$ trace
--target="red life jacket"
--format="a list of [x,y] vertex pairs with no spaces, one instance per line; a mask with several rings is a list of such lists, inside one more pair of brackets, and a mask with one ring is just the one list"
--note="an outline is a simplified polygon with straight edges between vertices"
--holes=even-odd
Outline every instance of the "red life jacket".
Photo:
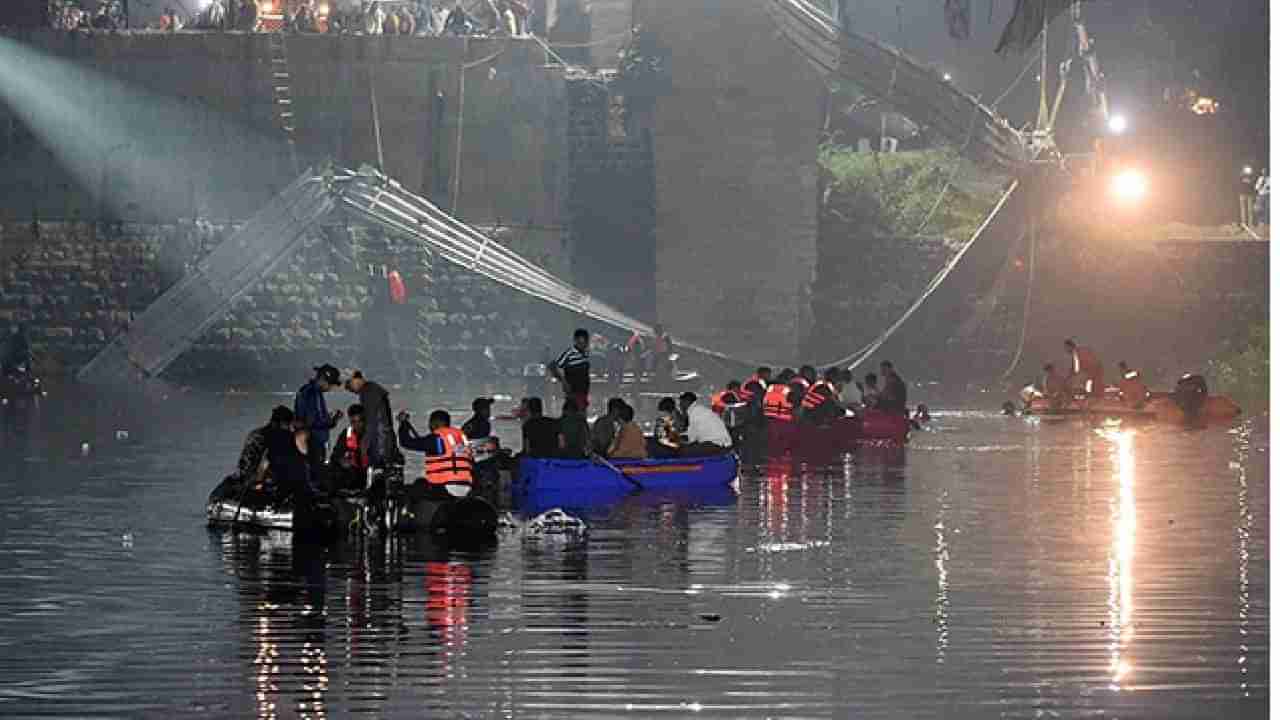
[[352,467],[362,470],[368,468],[368,460],[361,450],[360,445],[360,439],[350,427],[344,432],[343,440],[346,456]]
[[424,476],[427,482],[432,485],[459,484],[472,485],[473,453],[464,434],[452,426],[435,429],[434,434],[440,437],[445,451],[440,455],[427,455],[424,462]]
[[718,415],[722,414],[729,405],[736,405],[742,402],[737,393],[729,390],[722,390],[712,396],[711,403],[711,407],[714,413]]
[[[834,387],[829,383],[824,380],[820,380],[809,387],[802,399],[802,406],[804,410],[809,411],[815,410],[822,405],[830,398],[835,397],[836,393]],[[830,395],[825,395],[820,391],[824,388],[830,391]]]
[[794,413],[790,398],[791,386],[787,384],[774,384],[769,387],[764,397],[763,406],[764,415],[771,420],[789,422],[794,420]]

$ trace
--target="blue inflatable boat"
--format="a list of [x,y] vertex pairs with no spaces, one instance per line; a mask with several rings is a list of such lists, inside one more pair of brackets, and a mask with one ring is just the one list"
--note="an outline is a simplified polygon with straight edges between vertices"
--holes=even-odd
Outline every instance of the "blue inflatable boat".
[[606,462],[587,460],[540,459],[522,458],[513,485],[513,503],[520,512],[530,514],[557,507],[578,510],[602,507],[639,495],[652,498],[685,501],[696,504],[725,504],[735,497],[733,483],[738,479],[739,461],[736,453],[709,457],[654,460],[611,460]]

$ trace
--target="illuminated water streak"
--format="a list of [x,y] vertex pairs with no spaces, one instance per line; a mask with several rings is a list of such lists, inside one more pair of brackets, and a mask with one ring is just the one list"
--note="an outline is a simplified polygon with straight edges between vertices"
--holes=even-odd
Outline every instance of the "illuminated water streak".
[[1237,528],[1238,542],[1238,609],[1240,644],[1237,662],[1241,674],[1239,687],[1242,697],[1249,698],[1252,694],[1248,674],[1249,634],[1249,615],[1251,610],[1250,595],[1249,566],[1250,559],[1249,546],[1252,538],[1253,516],[1250,504],[1248,476],[1245,464],[1250,450],[1249,429],[1246,425],[1240,433],[1237,442],[1237,458],[1230,466],[1236,471],[1238,480],[1237,502],[1238,506],[1238,524]]
[[950,550],[946,539],[947,529],[947,517],[950,506],[948,491],[944,489],[940,491],[937,519],[934,527],[936,539],[934,551],[937,574],[937,591],[935,595],[935,623],[937,634],[936,646],[937,648],[936,663],[944,664],[949,643],[949,618],[950,612],[949,585],[947,565],[950,559]]
[[1125,652],[1133,636],[1133,599],[1134,554],[1137,526],[1135,495],[1136,465],[1134,451],[1134,430],[1107,429],[1099,431],[1112,445],[1112,460],[1114,471],[1115,493],[1111,501],[1112,541],[1109,557],[1108,581],[1109,585],[1109,637],[1108,648],[1110,659],[1111,689],[1117,691],[1124,689],[1126,680],[1135,668]]

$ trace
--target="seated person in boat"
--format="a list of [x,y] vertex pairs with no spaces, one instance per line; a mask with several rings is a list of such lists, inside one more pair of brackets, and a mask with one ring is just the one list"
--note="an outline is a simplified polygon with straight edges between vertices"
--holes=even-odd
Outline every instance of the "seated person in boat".
[[682,443],[681,435],[676,425],[676,402],[672,397],[662,398],[658,405],[658,414],[654,423],[654,432],[648,447],[648,456],[656,458],[669,458],[677,456],[680,447]]
[[422,481],[413,483],[406,488],[409,500],[466,497],[472,490],[474,465],[472,452],[462,431],[451,426],[451,418],[445,410],[435,410],[429,417],[429,434],[420,437],[410,421],[409,412],[401,412],[397,417],[399,421],[398,437],[401,447],[425,453]]
[[492,435],[491,419],[492,407],[494,400],[490,398],[475,398],[472,403],[473,416],[464,423],[461,429],[469,440],[475,440],[487,438]]
[[1067,404],[1071,399],[1071,390],[1070,379],[1057,371],[1052,363],[1048,363],[1043,367],[1044,373],[1042,384],[1043,391],[1053,407],[1058,408]]
[[691,392],[685,392],[680,397],[680,405],[689,420],[686,443],[680,447],[679,453],[680,457],[694,457],[724,454],[732,449],[732,440],[728,431],[720,417],[707,406],[697,402],[697,396]]
[[1126,405],[1135,409],[1141,409],[1146,403],[1150,396],[1149,390],[1142,380],[1139,370],[1129,368],[1126,362],[1121,361],[1118,366],[1121,373],[1119,388],[1122,400]]
[[854,383],[860,392],[862,409],[870,409],[876,407],[879,402],[880,395],[878,385],[878,376],[874,373],[869,373],[865,375],[863,382]]
[[841,388],[839,383],[840,373],[839,368],[829,368],[824,374],[822,379],[814,383],[806,390],[801,402],[802,412],[801,417],[805,422],[813,424],[827,424],[846,415],[844,408],[840,401]]
[[607,454],[617,434],[618,428],[621,422],[621,408],[626,404],[622,399],[614,397],[608,400],[605,414],[598,417],[591,427],[591,447],[592,453],[603,456]]
[[241,482],[253,481],[259,473],[261,464],[265,460],[270,437],[274,433],[290,433],[295,416],[293,411],[285,406],[281,405],[274,408],[268,423],[249,432],[244,442],[235,473],[226,479],[238,487]]
[[775,381],[770,385],[765,394],[762,409],[763,415],[768,421],[777,422],[792,422],[795,418],[795,408],[802,399],[803,395],[799,398],[795,397],[796,386],[792,384],[797,376],[791,368],[785,368],[778,375]]
[[527,398],[526,407],[528,418],[522,426],[522,455],[535,458],[549,458],[559,456],[559,423],[556,419],[543,416],[543,400],[539,397]]
[[612,459],[645,459],[647,455],[646,439],[639,425],[634,422],[635,413],[633,408],[624,402],[621,406],[619,412],[619,423],[618,430],[608,451],[607,456]]
[[364,407],[358,403],[350,406],[347,411],[349,425],[338,437],[329,459],[330,487],[334,490],[362,490],[365,484],[369,462],[365,451],[364,436],[367,427]]
[[558,429],[558,453],[561,458],[580,459],[589,457],[591,449],[591,433],[586,419],[576,399],[571,396],[565,399]]
[[880,376],[883,381],[877,406],[880,410],[902,416],[906,416],[908,409],[907,401],[908,395],[908,387],[896,370],[892,362],[885,360],[879,364]]

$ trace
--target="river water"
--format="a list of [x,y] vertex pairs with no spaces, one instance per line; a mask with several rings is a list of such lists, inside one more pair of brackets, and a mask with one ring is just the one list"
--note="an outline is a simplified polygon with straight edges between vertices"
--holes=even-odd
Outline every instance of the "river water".
[[[6,499],[0,531],[0,716],[125,717],[734,717],[1067,718],[1265,717],[1268,698],[1268,441],[1265,420],[1209,431],[1038,422],[973,411],[942,411],[902,456],[860,455],[828,469],[773,467],[743,474],[738,494],[699,505],[656,502],[641,495],[591,519],[585,540],[507,532],[493,550],[454,554],[426,543],[351,543],[336,549],[292,548],[287,537],[222,534],[205,528],[202,503],[213,484],[233,466],[242,436],[284,398],[188,396],[129,410],[54,394],[40,412],[6,428],[0,486]],[[497,424],[508,441],[516,428]]]

